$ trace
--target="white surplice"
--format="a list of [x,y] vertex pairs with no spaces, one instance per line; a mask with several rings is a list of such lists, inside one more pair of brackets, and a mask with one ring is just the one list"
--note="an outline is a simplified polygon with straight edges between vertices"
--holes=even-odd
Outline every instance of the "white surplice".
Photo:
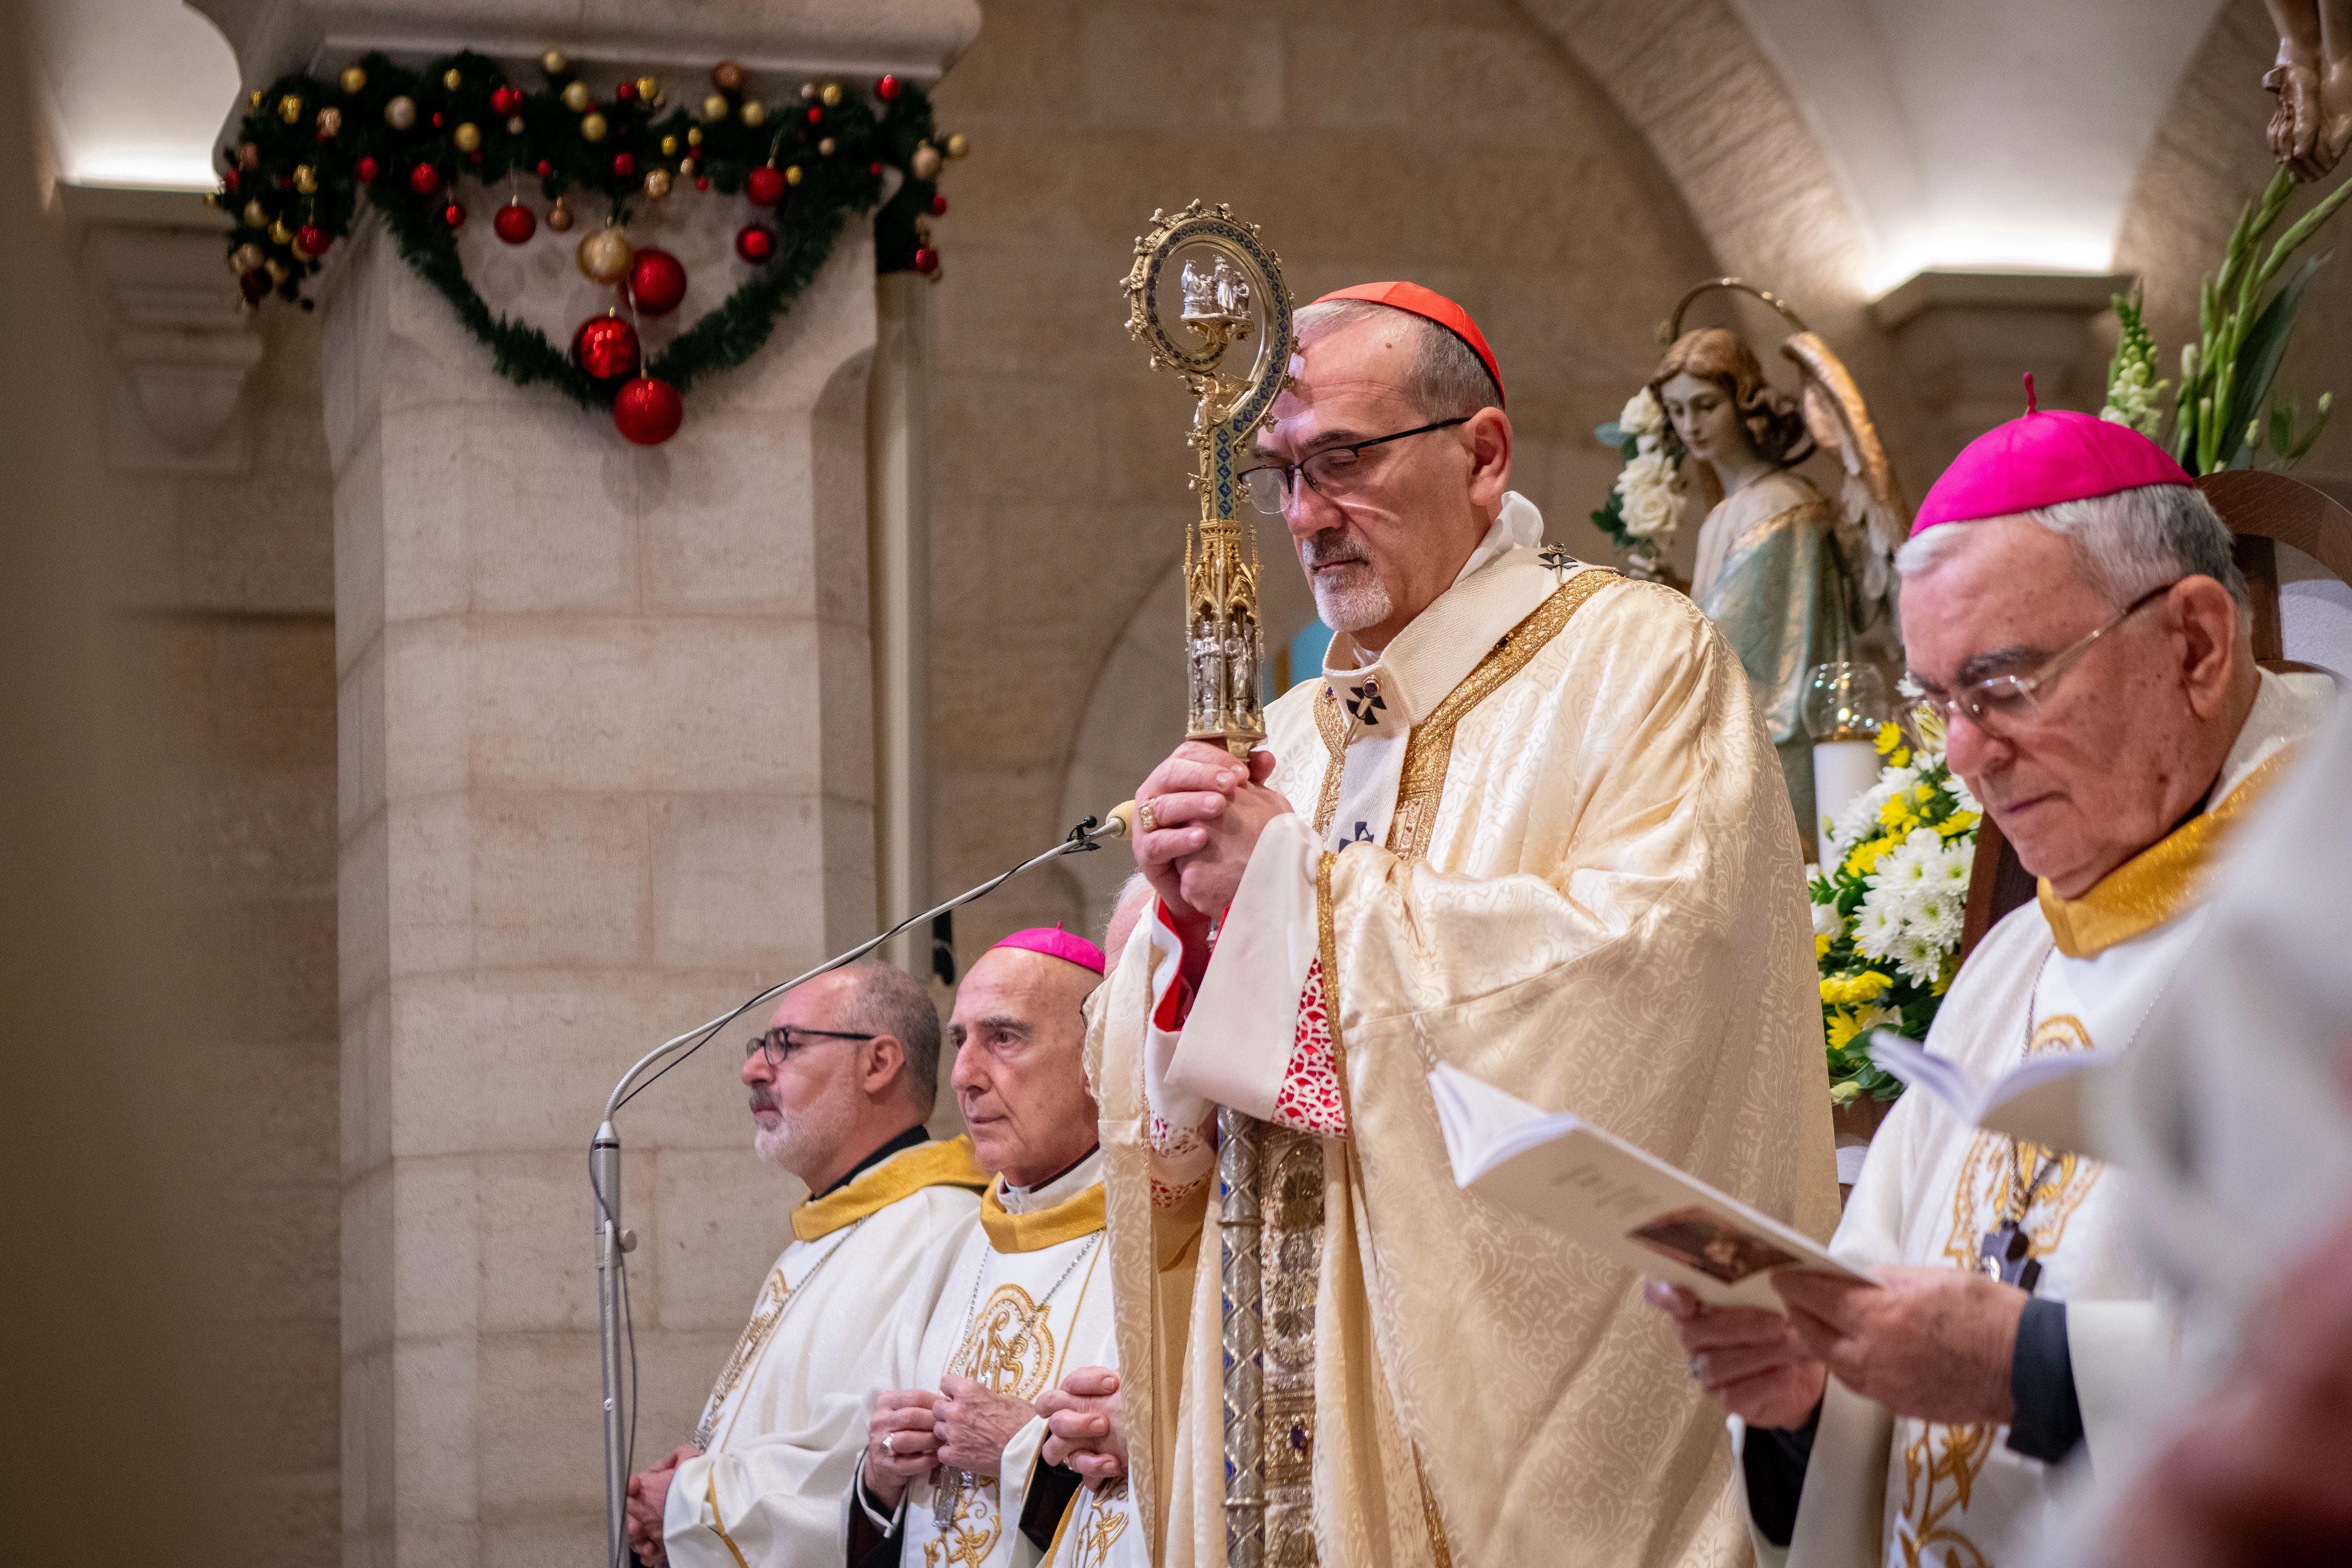
[[871,1397],[879,1391],[904,1386],[912,1368],[895,1364],[887,1326],[899,1308],[926,1310],[940,1299],[961,1231],[977,1215],[979,1172],[965,1137],[902,1150],[825,1197],[795,1211],[795,1235],[761,1286],[750,1321],[707,1401],[696,1436],[705,1453],[680,1464],[667,1496],[663,1531],[675,1568],[790,1568],[838,1557],[841,1500],[866,1442]]

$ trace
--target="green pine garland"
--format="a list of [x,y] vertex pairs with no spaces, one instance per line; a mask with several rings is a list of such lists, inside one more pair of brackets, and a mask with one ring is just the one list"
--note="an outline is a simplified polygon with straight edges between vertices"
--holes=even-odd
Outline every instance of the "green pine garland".
[[[446,298],[467,330],[491,350],[494,369],[519,385],[549,384],[587,409],[608,410],[622,382],[592,378],[539,328],[494,312],[465,275],[455,230],[443,216],[457,179],[532,181],[548,202],[577,193],[603,195],[621,224],[655,169],[669,175],[677,199],[696,199],[698,180],[729,196],[741,192],[751,169],[772,164],[793,181],[774,208],[752,211],[777,237],[772,258],[647,362],[646,372],[680,390],[746,362],[765,344],[778,318],[818,272],[849,214],[873,210],[878,271],[913,268],[938,185],[913,172],[934,135],[929,102],[919,88],[899,82],[888,101],[830,87],[775,110],[727,92],[728,113],[705,120],[654,101],[600,95],[575,110],[562,95],[580,78],[554,55],[539,90],[516,89],[495,62],[469,50],[411,70],[373,53],[346,74],[354,89],[295,73],[254,94],[215,200],[236,219],[226,244],[252,294],[270,293],[310,309],[301,289],[320,262],[299,247],[306,227],[331,245],[351,233],[362,194],[385,217],[403,258]],[[414,102],[414,123],[395,129],[385,110],[398,97]],[[906,175],[897,194],[882,205],[885,168]],[[411,174],[423,165],[435,172],[426,192],[414,189]],[[492,97],[503,89],[520,98],[501,114]],[[605,122],[599,140],[583,133],[593,113]],[[458,144],[467,126],[480,138],[471,153]]]

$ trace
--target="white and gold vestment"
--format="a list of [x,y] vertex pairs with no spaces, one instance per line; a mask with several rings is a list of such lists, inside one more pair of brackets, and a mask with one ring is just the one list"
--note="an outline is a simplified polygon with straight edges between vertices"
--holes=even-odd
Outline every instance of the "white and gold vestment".
[[[1986,1238],[2009,1220],[2023,1232],[2039,1271],[2032,1293],[2065,1303],[2065,1339],[2093,1471],[2110,1467],[2135,1435],[2135,1413],[2171,1363],[2176,1329],[2137,1252],[2125,1176],[2095,1161],[1968,1126],[1924,1092],[1905,1094],[1875,1136],[1831,1249],[1855,1263],[1979,1268]],[[2263,672],[2255,702],[2218,777],[2209,808],[2072,901],[2043,893],[1995,925],[1959,971],[1926,1042],[1988,1082],[2032,1054],[2057,1051],[2125,1052],[2157,1009],[2203,925],[2205,893],[2223,839],[2289,764],[2290,748],[2326,714],[2325,678],[2284,678]],[[1801,1568],[1940,1568],[1948,1563],[1990,1568],[2013,1542],[2040,1528],[2060,1496],[2058,1470],[2006,1447],[2007,1426],[1937,1425],[1894,1415],[1831,1381],[1786,1561]],[[1759,1557],[1780,1555],[1759,1542]]]
[[1268,707],[1273,785],[1296,807],[1260,837],[1187,1019],[1171,1003],[1177,952],[1163,921],[1143,921],[1115,973],[1097,1025],[1134,1487],[1160,1562],[1181,1568],[1224,1561],[1216,1211],[1202,1126],[1214,1102],[1273,1120],[1265,1179],[1266,1561],[1358,1564],[1727,1563],[1744,1552],[1719,1425],[1633,1275],[1460,1191],[1451,1174],[1426,1076],[1442,1060],[1548,1110],[1568,1110],[1824,1238],[1836,1217],[1834,1172],[1808,914],[1788,793],[1738,660],[1685,597],[1535,548],[1541,520],[1515,495],[1457,581],[1370,662],[1339,637],[1326,672]]
[[971,1223],[985,1175],[974,1162],[969,1137],[905,1149],[792,1215],[794,1236],[763,1284],[746,1329],[717,1380],[694,1436],[703,1453],[680,1464],[667,1492],[663,1531],[675,1568],[784,1568],[838,1556],[840,1502],[866,1443],[872,1395],[902,1385],[906,1369],[893,1367],[887,1325],[903,1305],[924,1310],[940,1297],[961,1227]]
[[[1103,1364],[1112,1352],[1112,1294],[1104,1239],[1103,1159],[1099,1151],[1052,1183],[1026,1191],[992,1185],[958,1246],[943,1291],[929,1312],[901,1314],[895,1331],[916,1348],[908,1386],[937,1392],[948,1373],[969,1377],[998,1393],[1033,1403],[1078,1366]],[[1039,1562],[1042,1551],[1021,1531],[1022,1512],[1046,1435],[1042,1418],[1030,1421],[1008,1445],[1002,1476],[971,1476],[941,1468],[910,1484],[894,1521],[902,1531],[904,1568],[1026,1568]]]

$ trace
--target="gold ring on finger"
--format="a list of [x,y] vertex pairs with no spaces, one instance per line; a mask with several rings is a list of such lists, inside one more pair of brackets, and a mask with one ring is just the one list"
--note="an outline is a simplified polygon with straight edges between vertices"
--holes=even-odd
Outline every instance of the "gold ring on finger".
[[1137,813],[1138,821],[1142,830],[1147,833],[1157,831],[1157,826],[1152,800],[1146,800],[1139,804]]

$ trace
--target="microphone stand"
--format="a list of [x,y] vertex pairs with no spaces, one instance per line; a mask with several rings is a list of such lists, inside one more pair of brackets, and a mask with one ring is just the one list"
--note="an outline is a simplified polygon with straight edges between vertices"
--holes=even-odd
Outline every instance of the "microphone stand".
[[605,1491],[609,1568],[625,1568],[631,1554],[626,1544],[625,1501],[634,1440],[625,1426],[635,1390],[623,1380],[623,1342],[628,1316],[625,1257],[638,1244],[635,1231],[622,1227],[621,1145],[613,1120],[622,1107],[661,1072],[647,1072],[668,1058],[673,1067],[740,1016],[822,975],[858,961],[902,931],[982,898],[1010,880],[1063,856],[1097,850],[1105,842],[1127,837],[1132,830],[1133,802],[1113,808],[1101,825],[1092,815],[1083,818],[1062,842],[1005,872],[917,915],[803,974],[762,991],[730,1012],[664,1043],[636,1062],[614,1086],[591,1144],[590,1174],[595,1206],[595,1241],[598,1274]]

